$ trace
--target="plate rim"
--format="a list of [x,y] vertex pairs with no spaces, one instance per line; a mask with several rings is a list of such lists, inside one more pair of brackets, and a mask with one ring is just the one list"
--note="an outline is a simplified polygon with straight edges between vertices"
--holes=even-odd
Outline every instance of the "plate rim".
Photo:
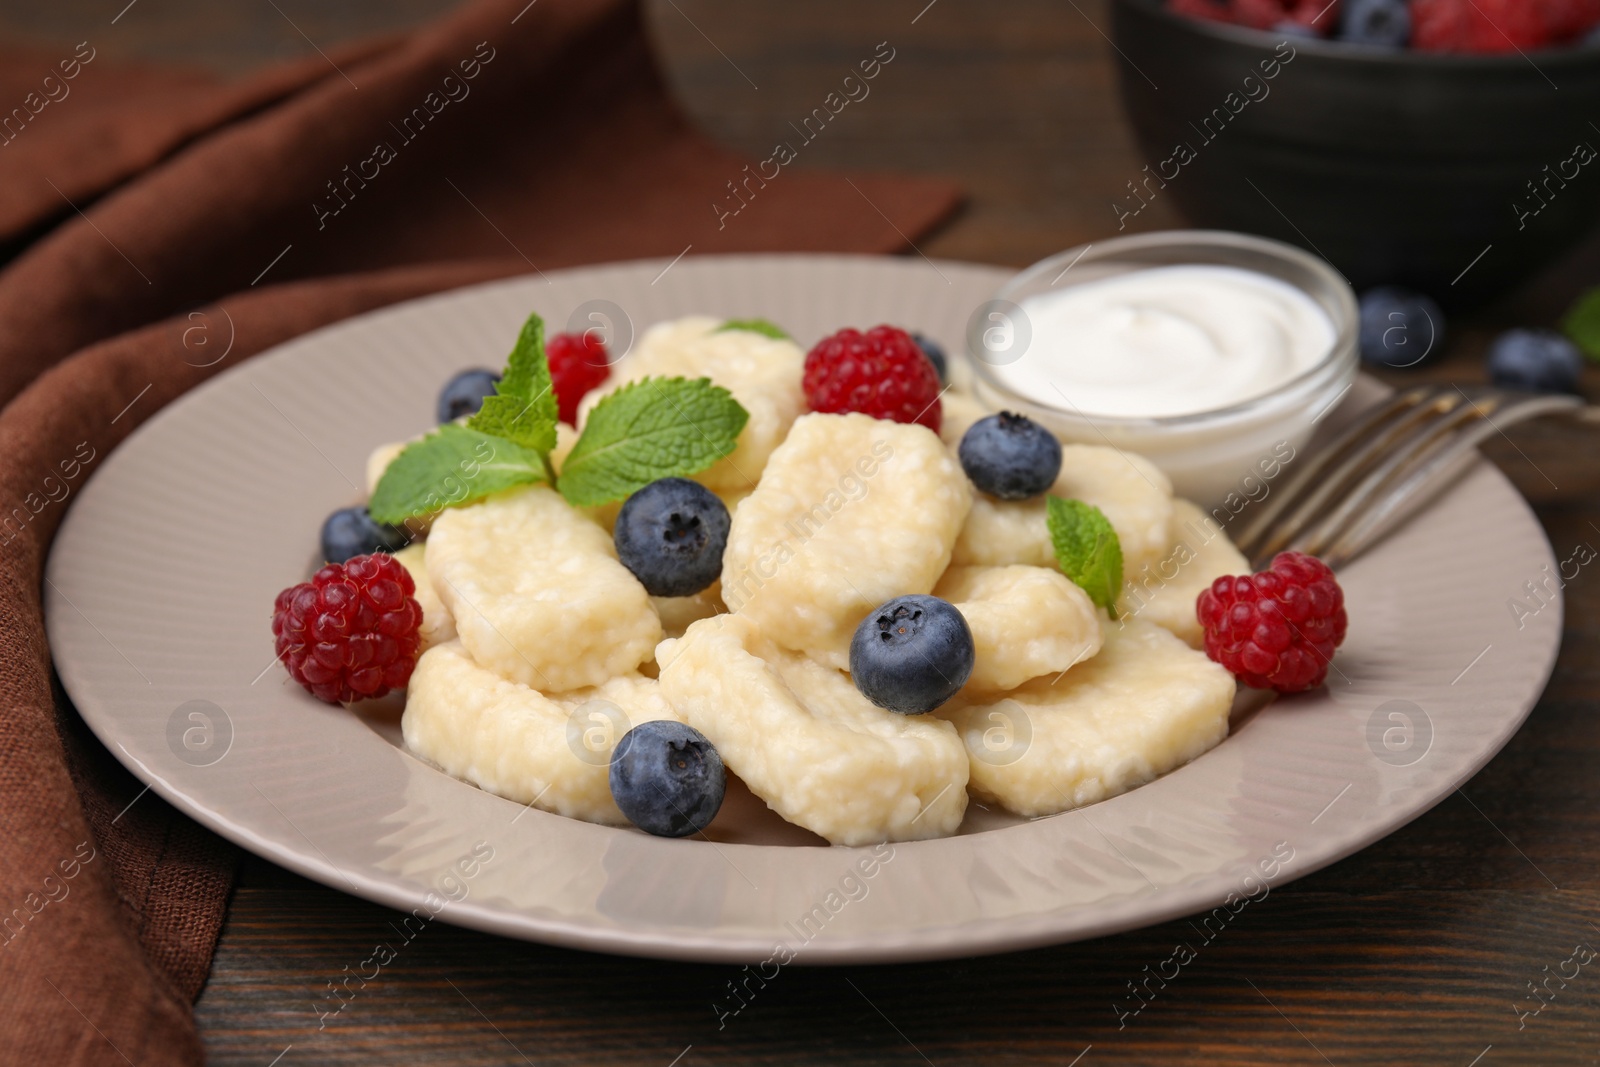
[[[1162,887],[1155,898],[1137,894],[1117,901],[1118,907],[1039,912],[893,934],[842,935],[809,942],[794,962],[807,966],[899,962],[1011,951],[1124,932],[1196,913],[1195,896],[1220,899],[1213,887],[1237,884],[1236,871],[1218,870],[1208,876]],[[282,836],[276,840],[208,805],[128,752],[115,738],[115,716],[91,694],[72,657],[58,656],[57,630],[62,611],[52,579],[65,564],[57,551],[82,499],[110,462],[95,470],[64,515],[45,563],[44,612],[52,664],[80,715],[115,758],[176,809],[239,846],[320,883],[405,912],[420,900],[416,890],[364,871],[343,871],[306,849],[295,850]],[[507,912],[470,899],[446,906],[436,917],[452,924],[501,935],[589,951],[667,959],[736,963],[758,961],[770,952],[771,938],[720,933],[696,939],[680,931],[648,931],[620,926],[604,927],[567,919]],[[1396,821],[1370,820],[1339,836],[1314,861],[1296,865],[1284,885],[1348,857],[1424,815],[1487,765],[1520,729],[1547,685],[1561,647],[1564,595],[1558,590],[1553,603],[1554,639],[1541,646],[1536,688],[1452,781]],[[229,381],[303,346],[313,346],[346,331],[364,329],[377,320],[452,303],[488,290],[515,290],[537,279],[530,274],[472,284],[403,301],[334,322],[269,348],[215,376],[155,412],[106,457],[125,454],[148,428],[175,417]],[[914,266],[915,262],[897,257],[811,253],[765,253],[761,254],[695,257],[683,263],[704,271],[755,261],[822,265],[837,261]],[[1501,472],[1481,458],[1473,470],[1486,470],[1522,509],[1519,517],[1536,531],[1544,555],[1553,563],[1555,551],[1527,501]],[[622,270],[648,271],[670,262],[664,257],[591,265],[549,272],[564,278]],[[1006,275],[1006,268],[939,259],[941,266]],[[724,844],[731,849],[768,849],[779,846]],[[1027,824],[991,832],[1027,831]]]

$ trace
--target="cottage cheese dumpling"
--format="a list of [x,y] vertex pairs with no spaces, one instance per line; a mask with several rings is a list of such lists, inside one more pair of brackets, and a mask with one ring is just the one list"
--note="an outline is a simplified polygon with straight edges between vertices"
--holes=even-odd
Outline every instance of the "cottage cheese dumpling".
[[665,637],[675,638],[682,636],[689,626],[696,621],[726,612],[727,608],[721,600],[719,584],[714,581],[711,586],[694,595],[675,597],[651,597],[651,602],[659,616]]
[[993,413],[976,399],[966,393],[950,390],[941,395],[941,420],[940,437],[953,449],[958,448],[963,437],[972,424]]
[[456,639],[457,635],[454,621],[433,587],[426,570],[425,557],[426,543],[416,542],[393,554],[395,559],[404,566],[413,579],[415,586],[414,597],[424,613],[419,632],[421,651]]
[[[1147,564],[1157,562],[1172,543],[1172,486],[1165,474],[1143,457],[1110,447],[1064,444],[1061,473],[1047,495],[1080,500],[1100,508],[1118,534],[1123,553],[1125,573],[1135,573]],[[1056,565],[1045,519],[1045,496],[1011,503],[978,493],[954,551],[955,564],[995,566],[1021,563],[1039,566]]]
[[797,420],[787,440],[773,453],[759,486],[735,511],[723,560],[722,595],[729,608],[752,619],[771,640],[841,670],[848,666],[848,644],[862,617],[893,596],[930,592],[950,560],[951,549],[971,502],[971,488],[962,469],[934,433],[920,426],[901,424],[855,414],[808,414]]
[[1101,652],[1058,679],[1038,678],[996,700],[964,701],[962,695],[935,714],[956,725],[971,756],[972,793],[1025,817],[1038,817],[1085,805],[1131,790],[1191,760],[1218,744],[1226,735],[1236,683],[1228,671],[1162,628],[1136,618],[1123,625],[1106,621]]
[[952,602],[965,618],[973,635],[976,655],[973,671],[964,690],[969,693],[1012,689],[1031,679],[1047,675],[1053,677],[1094,656],[1102,646],[1100,615],[1086,593],[1058,570],[1022,565],[1003,567],[951,567],[933,590],[935,595]]
[[612,377],[580,405],[580,427],[589,410],[604,396],[628,382],[647,377],[706,377],[729,391],[750,415],[733,452],[694,478],[715,491],[749,490],[757,483],[772,451],[783,441],[796,417],[806,409],[801,382],[805,354],[793,341],[744,330],[719,331],[725,320],[706,316],[693,316],[654,325],[641,336],[632,352],[614,365]]
[[1156,563],[1124,574],[1124,587],[1118,608],[1119,618],[1138,617],[1170,631],[1196,649],[1203,648],[1203,631],[1196,613],[1197,597],[1219,577],[1251,573],[1251,567],[1213,518],[1195,504],[1178,498],[1174,503],[1174,543]]
[[431,583],[454,619],[462,643],[477,662],[509,680],[552,692],[595,686],[646,661],[661,636],[661,624],[643,586],[617,561],[611,537],[592,521],[576,512],[554,490],[537,485],[509,490],[472,505],[444,510],[434,522],[425,557]]
[[903,716],[875,707],[858,692],[846,674],[770,644],[748,617],[722,615],[694,623],[682,639],[663,642],[657,653],[662,691],[675,709],[714,744],[727,766],[780,816],[837,844],[852,845],[939,837],[955,832],[966,808],[967,755],[950,724],[928,716]]
[[550,696],[479,666],[458,641],[430,648],[419,660],[410,681],[402,726],[404,741],[415,752],[449,773],[505,798],[573,818],[620,826],[627,822],[612,800],[607,779],[611,750],[628,729],[648,720],[679,719],[653,680],[630,674],[613,678],[598,687]]

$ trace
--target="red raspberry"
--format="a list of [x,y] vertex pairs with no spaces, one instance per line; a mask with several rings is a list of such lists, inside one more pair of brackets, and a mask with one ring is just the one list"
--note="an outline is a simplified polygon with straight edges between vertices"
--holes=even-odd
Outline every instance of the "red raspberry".
[[272,626],[278,655],[294,679],[320,699],[335,704],[382,696],[407,685],[418,655],[422,610],[414,598],[415,584],[403,564],[382,553],[354,557],[343,564],[331,564],[318,571],[311,580],[285,589],[276,597]]
[[882,324],[864,333],[848,327],[818,342],[805,358],[803,388],[811,411],[829,413],[859,412],[895,422],[920,424],[937,433],[941,425],[940,382],[934,366],[905,330]]
[[575,426],[578,406],[585,395],[605,381],[610,375],[609,355],[603,342],[593,332],[567,333],[554,335],[547,340],[546,349],[554,392],[557,398],[559,419]]
[[1338,27],[1341,15],[1339,0],[1294,0],[1287,16],[1288,21],[1311,27],[1324,36],[1331,33]]
[[1166,0],[1166,8],[1179,14],[1185,14],[1193,19],[1210,19],[1215,22],[1234,22],[1234,13],[1227,8],[1227,0]]
[[1539,13],[1552,40],[1569,41],[1583,35],[1600,22],[1600,0],[1536,0],[1531,4]]
[[1168,9],[1178,14],[1190,17],[1225,22],[1233,22],[1233,16],[1225,0],[1168,0],[1167,5]]
[[1425,51],[1481,53],[1504,53],[1541,47],[1549,42],[1552,36],[1539,4],[1523,0],[1412,0],[1412,48]]
[[1318,558],[1294,551],[1277,554],[1267,570],[1251,575],[1219,578],[1197,598],[1197,617],[1204,629],[1205,650],[1210,658],[1226,667],[1246,686],[1292,694],[1322,685],[1333,653],[1346,636],[1347,622],[1343,593],[1331,570]]
[[1289,17],[1282,0],[1231,0],[1229,5],[1233,21],[1239,24],[1262,30],[1270,29]]

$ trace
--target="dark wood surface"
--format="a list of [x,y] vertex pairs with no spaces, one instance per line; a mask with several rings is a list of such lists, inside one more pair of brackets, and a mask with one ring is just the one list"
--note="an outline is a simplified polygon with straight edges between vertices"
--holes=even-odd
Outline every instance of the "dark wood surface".
[[[1557,971],[1580,943],[1600,949],[1600,574],[1585,569],[1567,591],[1566,635],[1553,682],[1523,730],[1465,789],[1385,840],[1252,906],[1125,1027],[1112,1009],[1131,981],[1194,933],[1184,920],[1093,942],[996,957],[891,967],[787,970],[720,1030],[713,1007],[737,969],[603,957],[515,942],[434,924],[321,1029],[317,1012],[326,984],[393,936],[394,913],[247,858],[197,1017],[217,1064],[777,1064],[1064,1064],[1273,1063],[1502,1065],[1600,1063],[1600,962],[1582,970],[1535,1016],[1528,986]],[[1114,94],[1102,2],[952,0],[745,5],[728,0],[652,0],[650,18],[676,92],[700,122],[724,142],[763,153],[879,41],[891,41],[897,56],[865,100],[808,147],[804,165],[903,169],[954,176],[972,193],[965,213],[920,246],[927,255],[1018,265],[1116,229],[1109,201],[1141,167]],[[308,47],[270,5],[145,0],[95,43],[107,51],[239,69]],[[1582,541],[1600,547],[1600,470],[1595,437],[1548,425],[1520,431],[1488,451],[1531,498],[1560,557]],[[1575,289],[1600,280],[1600,248],[1592,245],[1514,298],[1453,324],[1446,359],[1422,374],[1446,380],[1478,380],[1484,340],[1505,324],[1545,324]],[[370,28],[406,24],[448,5],[441,1],[312,3],[277,4],[321,45]],[[106,23],[102,0],[0,2],[0,31],[77,41],[81,25]],[[1160,201],[1136,220],[1141,230],[1182,224]]]

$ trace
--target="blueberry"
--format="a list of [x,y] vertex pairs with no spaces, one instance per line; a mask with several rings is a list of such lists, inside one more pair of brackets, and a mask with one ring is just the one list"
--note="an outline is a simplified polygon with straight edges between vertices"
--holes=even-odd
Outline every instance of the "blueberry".
[[620,561],[637,577],[651,595],[667,597],[686,596],[700,592],[719,577],[731,519],[725,504],[704,486],[687,479],[673,477],[652,482],[630,496],[620,510],[614,528],[614,542]]
[[460,372],[450,379],[440,392],[437,402],[437,416],[440,423],[450,422],[479,411],[485,398],[495,394],[497,386],[501,379],[500,374],[486,369],[471,369]]
[[612,796],[622,813],[639,828],[658,837],[684,837],[704,829],[716,816],[725,795],[726,773],[722,759],[712,744],[695,728],[670,720],[653,720],[630,729],[616,745],[609,767],[609,784]]
[[915,344],[922,350],[934,367],[941,385],[948,383],[948,362],[946,354],[941,345],[920,333],[913,331],[909,334]]
[[1346,0],[1337,36],[1343,41],[1383,47],[1401,48],[1406,44],[1411,35],[1411,14],[1406,0]]
[[960,442],[958,453],[964,471],[977,488],[1002,500],[1021,500],[1044,493],[1054,484],[1062,464],[1062,446],[1051,432],[1027,417],[1003,411],[976,421],[967,431]]
[[409,534],[404,529],[379,523],[372,519],[365,507],[350,507],[337,510],[330,514],[323,524],[321,532],[321,545],[324,561],[330,563],[342,563],[353,557],[378,552],[391,553],[406,547],[410,540]]
[[1272,32],[1277,35],[1301,39],[1320,39],[1322,35],[1314,26],[1290,19],[1280,21],[1273,26]]
[[1580,350],[1567,338],[1551,330],[1512,329],[1501,334],[1491,343],[1488,352],[1488,366],[1493,383],[1506,387],[1537,392],[1578,392],[1582,366]]
[[950,602],[928,595],[907,595],[890,600],[864,619],[857,628],[850,647],[849,668],[855,685],[873,704],[903,714],[922,714],[936,709],[952,697],[969,679],[975,660],[974,638],[965,619]]
[[1360,296],[1359,329],[1361,359],[1373,364],[1394,368],[1414,367],[1440,348],[1444,337],[1445,319],[1437,303],[1426,295],[1396,286],[1385,286],[1368,290]]

